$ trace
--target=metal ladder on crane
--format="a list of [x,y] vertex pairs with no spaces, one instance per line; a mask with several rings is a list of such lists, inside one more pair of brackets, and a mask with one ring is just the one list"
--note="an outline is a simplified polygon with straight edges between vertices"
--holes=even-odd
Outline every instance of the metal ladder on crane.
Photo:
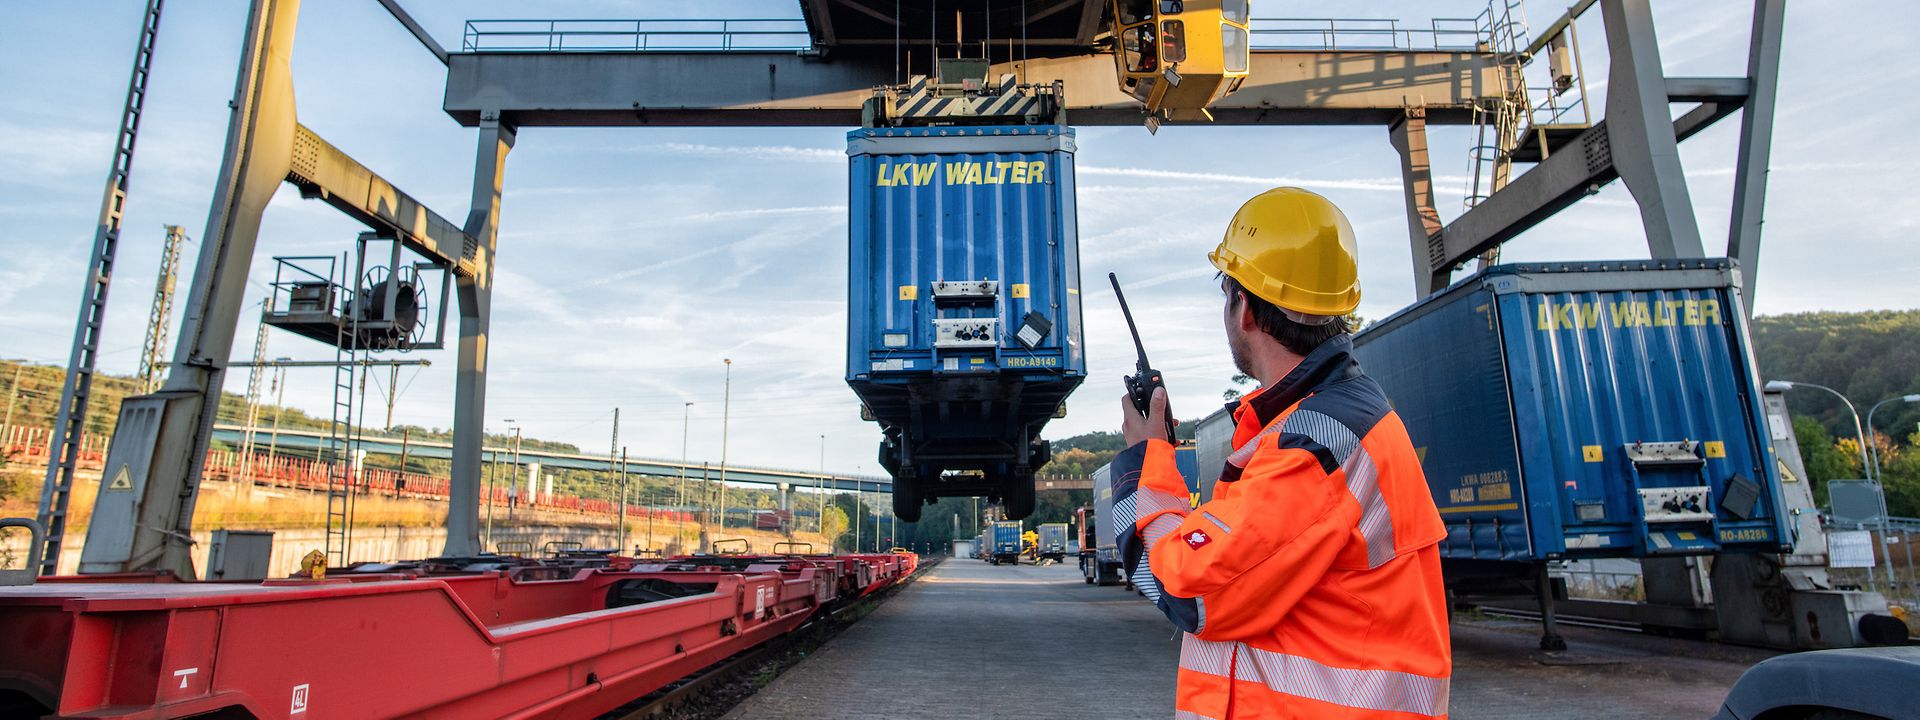
[[141,384],[141,393],[153,393],[160,389],[164,376],[164,355],[168,338],[174,294],[178,273],[179,256],[186,236],[184,228],[177,225],[167,225],[161,260],[157,275],[155,292],[143,347],[141,364],[136,378]]
[[[353,301],[344,299],[352,286],[341,282],[343,315],[338,324],[331,422],[328,447],[331,455],[327,493],[327,524],[325,540],[325,554],[328,568],[346,567],[350,554],[354,500],[354,482],[357,475],[357,440],[354,435],[354,395],[359,359],[358,313]],[[340,267],[344,273],[346,265],[344,256]]]
[[[1526,0],[1492,0],[1476,20],[1476,28],[1487,47],[1498,59],[1500,91],[1495,97],[1473,103],[1473,145],[1466,150],[1469,164],[1465,197],[1461,200],[1462,210],[1470,210],[1506,185],[1513,174],[1513,149],[1518,146],[1529,108],[1525,70],[1527,40]],[[1500,258],[1500,248],[1494,248],[1481,255],[1481,265],[1491,264]]]
[[[57,572],[74,482],[76,465],[83,443],[89,402],[119,237],[139,123],[142,113],[154,46],[164,0],[149,0],[143,19],[121,123],[100,216],[55,427],[58,438],[57,450],[50,457],[37,517],[45,531],[39,574],[48,576]],[[102,491],[122,478],[102,478]]]
[[[239,474],[235,481],[236,496],[251,497],[254,483],[253,478],[257,462],[255,453],[257,448],[257,426],[263,400],[262,386],[267,365],[266,358],[269,324],[263,321],[258,326],[252,366],[249,375],[246,398],[245,420],[238,460]],[[274,299],[271,295],[263,301],[263,314],[273,313]]]

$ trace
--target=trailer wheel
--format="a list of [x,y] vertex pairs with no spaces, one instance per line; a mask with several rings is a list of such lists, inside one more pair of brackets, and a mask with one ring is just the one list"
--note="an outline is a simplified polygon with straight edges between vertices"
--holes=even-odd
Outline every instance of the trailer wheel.
[[1005,509],[1007,518],[1013,520],[1023,519],[1031,515],[1035,506],[1035,498],[1034,475],[1030,470],[1024,471],[1017,470],[1010,474],[1005,493]]
[[911,523],[918,522],[921,517],[923,504],[911,473],[904,472],[893,482],[892,505],[893,513],[900,521]]

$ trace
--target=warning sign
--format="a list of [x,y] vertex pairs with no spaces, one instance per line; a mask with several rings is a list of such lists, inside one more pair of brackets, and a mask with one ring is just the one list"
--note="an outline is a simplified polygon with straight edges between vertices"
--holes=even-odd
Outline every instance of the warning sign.
[[133,485],[128,468],[123,464],[119,468],[112,478],[107,487],[108,491],[132,491]]

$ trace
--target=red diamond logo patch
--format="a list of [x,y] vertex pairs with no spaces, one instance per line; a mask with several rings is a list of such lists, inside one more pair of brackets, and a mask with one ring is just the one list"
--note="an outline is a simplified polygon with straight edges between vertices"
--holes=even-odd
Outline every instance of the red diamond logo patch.
[[1211,542],[1212,538],[1203,531],[1199,530],[1195,530],[1184,536],[1185,542],[1192,548],[1196,550]]

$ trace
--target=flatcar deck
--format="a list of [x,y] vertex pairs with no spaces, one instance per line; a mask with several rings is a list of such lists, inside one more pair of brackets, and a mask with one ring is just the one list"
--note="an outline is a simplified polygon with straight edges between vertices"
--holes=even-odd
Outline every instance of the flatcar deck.
[[[1171,718],[1178,644],[1170,625],[1145,601],[1124,588],[1085,586],[1075,566],[992,566],[978,560],[945,561],[808,659],[793,667],[725,716],[730,720],[811,720],[831,718],[1007,719],[1012,718]],[[1713,714],[1740,673],[1772,652],[1594,628],[1565,627],[1571,651],[1549,654],[1536,651],[1537,623],[1459,614],[1453,624],[1455,662],[1451,716],[1462,718],[1705,718]]]

